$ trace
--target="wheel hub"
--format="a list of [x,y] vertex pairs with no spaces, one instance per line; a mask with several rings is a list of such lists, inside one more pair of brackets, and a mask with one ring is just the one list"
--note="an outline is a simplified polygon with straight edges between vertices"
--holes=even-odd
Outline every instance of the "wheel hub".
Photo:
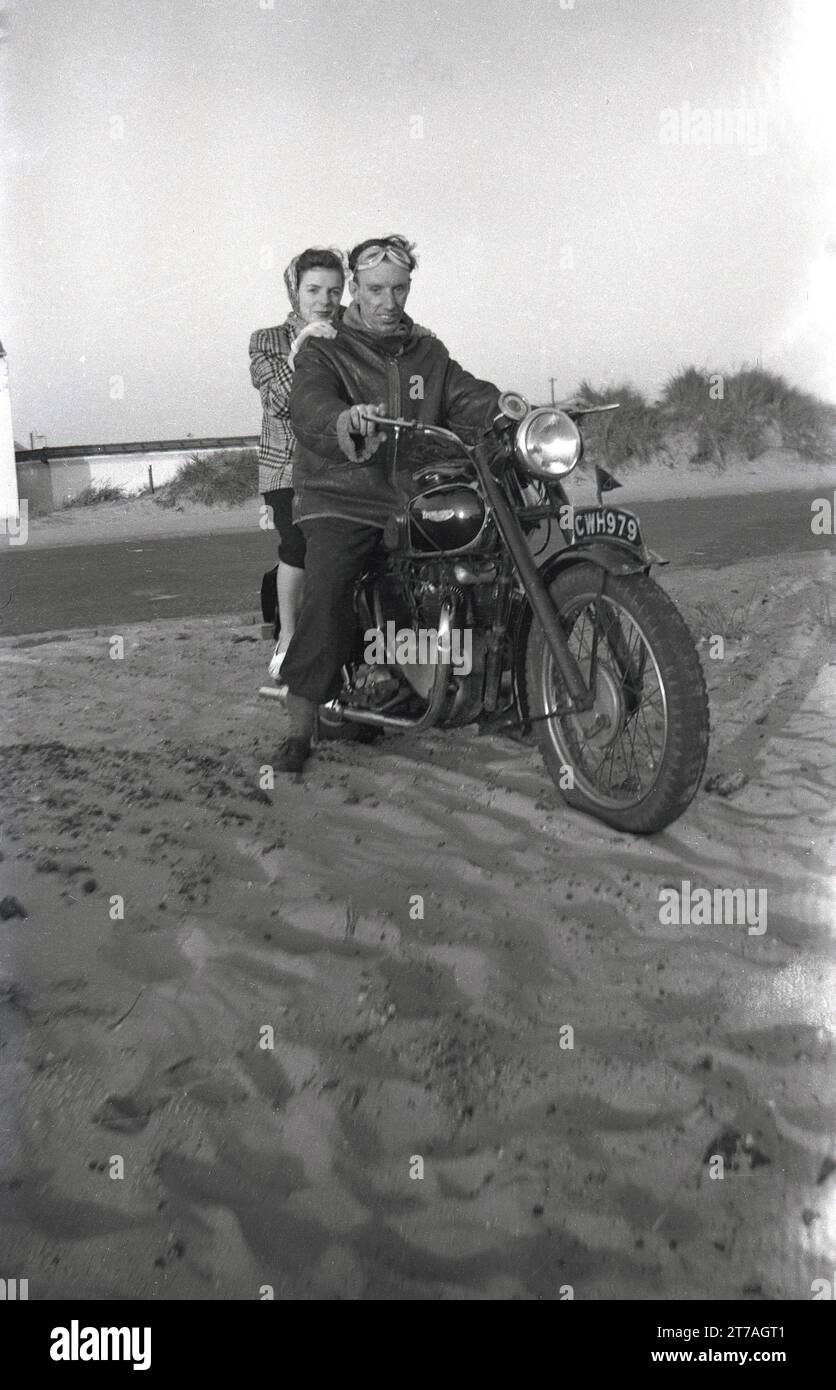
[[591,709],[576,716],[580,733],[587,746],[598,749],[609,747],[621,734],[624,724],[625,708],[620,684],[606,666],[598,665],[594,704]]

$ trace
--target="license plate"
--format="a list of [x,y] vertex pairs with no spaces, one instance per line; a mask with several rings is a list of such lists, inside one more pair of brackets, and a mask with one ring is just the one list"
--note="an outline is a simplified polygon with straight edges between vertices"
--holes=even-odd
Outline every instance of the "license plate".
[[583,541],[600,538],[620,540],[638,548],[642,548],[643,540],[638,520],[632,513],[617,508],[601,507],[575,508],[573,518],[574,541]]

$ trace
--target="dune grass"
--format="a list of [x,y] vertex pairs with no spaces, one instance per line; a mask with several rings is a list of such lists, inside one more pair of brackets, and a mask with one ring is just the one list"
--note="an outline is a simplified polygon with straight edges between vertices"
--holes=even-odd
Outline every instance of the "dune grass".
[[582,427],[586,457],[604,465],[616,462],[625,465],[644,463],[659,453],[663,445],[663,423],[656,407],[639,391],[626,382],[616,386],[595,389],[588,380],[583,380],[576,394],[590,405],[607,405],[618,402],[619,409],[599,415],[591,415],[583,418]]
[[696,462],[711,461],[723,464],[731,454],[753,460],[772,447],[792,449],[814,458],[828,458],[833,451],[832,414],[824,403],[792,386],[781,376],[756,367],[743,367],[730,375],[692,368],[670,379],[660,397],[660,409],[669,427],[695,432],[697,437]]
[[61,505],[60,510],[65,510],[82,507],[92,506],[102,502],[116,501],[125,499],[126,493],[124,487],[108,482],[89,484],[74,496],[68,499]]
[[669,378],[657,401],[652,402],[628,383],[598,390],[585,380],[577,390],[591,405],[619,401],[622,408],[610,414],[588,417],[583,426],[587,454],[595,462],[629,465],[655,459],[672,465],[675,461],[723,468],[736,459],[754,460],[772,448],[792,450],[819,463],[836,458],[836,408],[789,384],[783,376],[749,365],[727,373],[690,366]]
[[244,449],[216,450],[211,452],[191,455],[171,480],[155,491],[154,500],[163,507],[172,507],[185,504],[222,505],[233,506],[256,497],[258,483],[257,452],[254,448]]

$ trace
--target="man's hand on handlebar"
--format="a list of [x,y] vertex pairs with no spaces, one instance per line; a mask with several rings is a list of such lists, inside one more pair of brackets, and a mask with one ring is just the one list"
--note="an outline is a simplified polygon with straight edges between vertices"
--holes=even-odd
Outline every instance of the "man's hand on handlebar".
[[357,404],[342,412],[337,421],[337,435],[341,450],[351,462],[365,462],[369,460],[387,437],[379,430],[376,417],[381,416],[385,408],[384,402],[376,404]]
[[370,404],[359,404],[351,407],[348,412],[349,420],[349,432],[365,436],[373,435],[377,430],[377,423],[374,417],[383,415],[385,408],[384,402],[376,405]]
[[388,436],[381,427],[394,430],[397,439],[398,430],[447,442],[467,452],[467,447],[459,436],[452,431],[443,427],[426,424],[416,420],[390,418],[383,415],[385,407],[381,405],[359,404],[346,409],[337,419],[337,433],[341,451],[353,462],[366,462]]

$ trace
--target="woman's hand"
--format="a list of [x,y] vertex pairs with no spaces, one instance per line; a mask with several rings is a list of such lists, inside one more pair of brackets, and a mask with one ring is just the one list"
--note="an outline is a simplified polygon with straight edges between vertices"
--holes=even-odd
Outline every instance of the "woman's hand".
[[338,331],[332,323],[324,320],[318,320],[306,325],[295,339],[288,358],[288,364],[291,370],[294,369],[296,355],[300,347],[307,338],[312,337],[334,338]]

